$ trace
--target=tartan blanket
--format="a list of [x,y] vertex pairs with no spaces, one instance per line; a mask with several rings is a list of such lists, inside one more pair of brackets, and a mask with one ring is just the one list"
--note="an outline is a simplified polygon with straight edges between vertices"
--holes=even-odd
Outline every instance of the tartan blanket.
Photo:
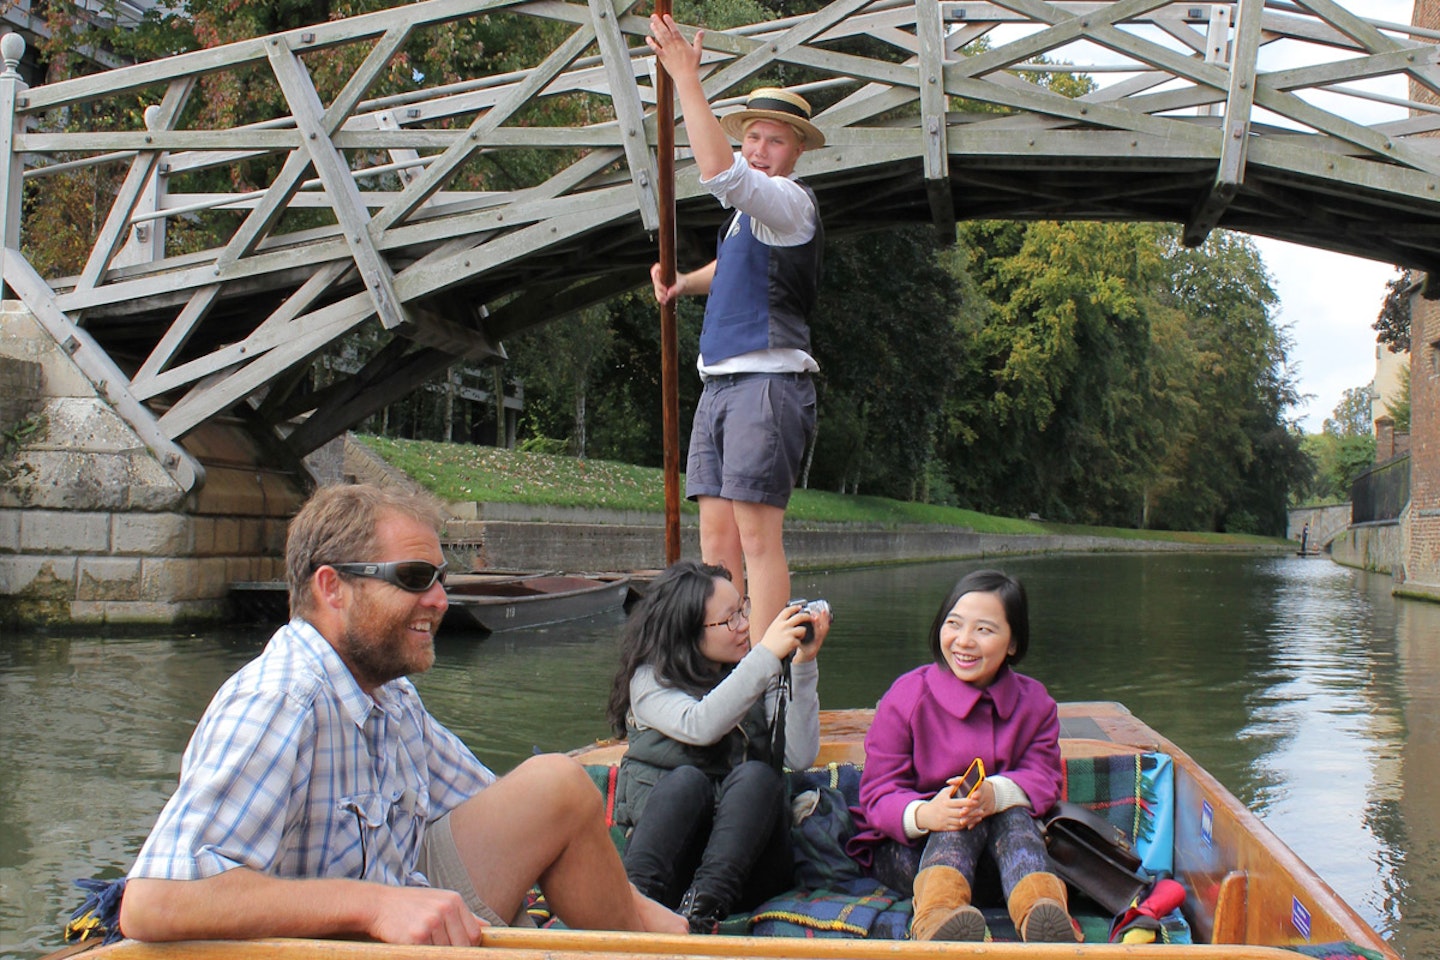
[[1089,808],[1123,831],[1132,840],[1146,870],[1153,875],[1172,872],[1173,864],[1173,769],[1170,757],[1159,752],[1088,758],[1072,758],[1064,761],[1065,787],[1061,798]]
[[797,890],[772,899],[759,907],[748,918],[749,931],[739,930],[756,936],[901,939],[906,937],[911,916],[910,899],[872,879],[860,877],[839,883],[833,889],[810,892]]

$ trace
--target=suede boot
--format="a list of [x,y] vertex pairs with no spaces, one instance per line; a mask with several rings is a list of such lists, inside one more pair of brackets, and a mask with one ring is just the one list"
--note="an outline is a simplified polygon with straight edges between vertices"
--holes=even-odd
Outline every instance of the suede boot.
[[971,904],[972,894],[968,881],[958,870],[947,866],[932,866],[918,871],[913,884],[913,915],[910,931],[911,940],[980,941],[985,937],[985,921],[980,911]]
[[1053,874],[1042,872],[1027,874],[1015,887],[1008,898],[1008,912],[1023,942],[1036,942],[1073,943],[1081,939],[1078,929],[1068,914],[1068,896],[1063,880]]

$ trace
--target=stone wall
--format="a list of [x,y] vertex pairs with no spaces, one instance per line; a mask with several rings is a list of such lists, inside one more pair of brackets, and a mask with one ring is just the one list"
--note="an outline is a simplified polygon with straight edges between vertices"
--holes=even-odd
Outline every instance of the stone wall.
[[16,303],[6,301],[0,314],[0,430],[9,438],[0,467],[0,625],[160,623],[226,616],[229,582],[281,577],[285,524],[303,498],[303,475],[277,466],[275,454],[256,441],[238,423],[209,425],[184,441],[187,449],[207,467],[204,487],[187,495],[54,340]]
[[1404,567],[1406,552],[1405,526],[1403,522],[1365,523],[1350,527],[1337,535],[1330,544],[1331,559],[1342,565],[1391,575],[1399,580],[1399,573]]

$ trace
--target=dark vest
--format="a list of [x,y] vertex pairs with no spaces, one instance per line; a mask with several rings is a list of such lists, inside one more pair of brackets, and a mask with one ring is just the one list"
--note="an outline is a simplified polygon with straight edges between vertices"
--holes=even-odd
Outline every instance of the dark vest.
[[[700,339],[700,351],[703,363],[709,366],[745,353],[772,348],[794,348],[810,352],[810,334],[807,321],[816,303],[822,261],[823,229],[817,215],[815,235],[803,245],[785,247],[765,245],[754,236],[749,214],[739,214],[737,228],[728,238],[728,223],[721,227],[715,272],[710,289]],[[796,181],[815,203],[814,193],[807,185]]]
[[717,783],[734,768],[747,760],[771,761],[770,727],[766,719],[765,697],[757,700],[740,724],[714,744],[702,746],[681,743],[652,728],[641,731],[629,726],[627,731],[628,747],[618,772],[614,818],[616,823],[628,827],[633,825],[642,814],[651,789],[665,772],[680,766],[695,766]]

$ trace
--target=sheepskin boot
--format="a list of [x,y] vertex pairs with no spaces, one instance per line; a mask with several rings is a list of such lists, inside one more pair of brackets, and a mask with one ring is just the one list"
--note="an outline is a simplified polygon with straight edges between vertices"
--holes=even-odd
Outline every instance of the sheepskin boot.
[[1024,942],[1044,942],[1071,943],[1080,941],[1078,929],[1069,915],[1067,892],[1063,881],[1052,873],[1036,872],[1024,876],[1010,894],[1007,905],[1009,914]]
[[980,941],[984,939],[986,927],[983,915],[971,902],[972,894],[968,881],[958,870],[947,866],[932,866],[918,871],[913,884],[913,915],[910,931],[911,940]]

